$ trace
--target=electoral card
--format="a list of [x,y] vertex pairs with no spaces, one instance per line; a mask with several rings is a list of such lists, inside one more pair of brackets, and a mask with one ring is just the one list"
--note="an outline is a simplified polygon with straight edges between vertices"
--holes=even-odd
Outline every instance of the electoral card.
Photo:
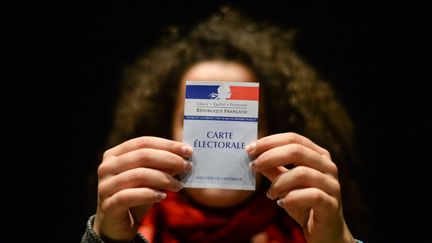
[[186,82],[183,141],[193,147],[193,154],[190,159],[193,164],[192,170],[179,176],[186,187],[197,188],[215,188],[228,189],[255,190],[256,182],[256,175],[249,167],[250,159],[245,150],[246,145],[257,140],[258,121],[259,83],[254,82],[200,81],[187,81]]

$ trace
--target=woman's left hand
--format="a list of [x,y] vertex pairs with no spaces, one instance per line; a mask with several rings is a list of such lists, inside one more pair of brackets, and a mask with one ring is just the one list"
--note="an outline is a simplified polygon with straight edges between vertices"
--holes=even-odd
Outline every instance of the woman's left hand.
[[[331,159],[329,152],[305,137],[295,133],[284,133],[268,136],[260,139],[246,147],[246,151],[255,159],[250,163],[251,169],[264,175],[272,182],[266,195],[273,200],[277,199],[278,205],[285,209],[287,213],[299,223],[303,229],[306,240],[310,243],[321,242],[355,242],[344,219],[341,201],[341,194],[337,167]],[[292,166],[291,170],[284,166]]]

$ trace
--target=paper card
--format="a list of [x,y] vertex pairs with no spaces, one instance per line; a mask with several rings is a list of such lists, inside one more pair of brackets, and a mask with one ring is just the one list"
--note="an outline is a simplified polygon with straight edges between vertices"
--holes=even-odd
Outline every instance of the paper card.
[[258,119],[259,83],[251,82],[242,82],[186,81],[186,87],[183,136],[183,141],[193,147],[193,154],[190,159],[193,164],[192,170],[179,176],[186,187],[195,188],[214,188],[248,190],[255,190],[256,182],[256,174],[249,169],[250,159],[245,150],[246,145],[257,140]]

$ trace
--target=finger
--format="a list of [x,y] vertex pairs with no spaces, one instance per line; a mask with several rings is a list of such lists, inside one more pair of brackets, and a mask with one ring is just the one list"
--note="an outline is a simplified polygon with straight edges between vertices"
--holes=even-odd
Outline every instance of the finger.
[[315,217],[324,217],[337,214],[339,206],[339,201],[326,193],[316,188],[306,188],[289,192],[284,198],[278,200],[277,204],[286,210],[288,214],[296,220],[304,228],[306,227],[310,214],[309,215],[310,209],[313,209]]
[[173,153],[163,150],[154,149],[150,148],[145,148],[141,149],[133,150],[132,151],[122,154],[119,156],[112,156],[104,160],[102,164],[98,167],[98,175],[100,179],[108,175],[116,175],[128,170],[140,167],[149,168],[160,170],[165,172],[171,175],[174,175],[181,172],[188,171],[192,168],[192,163],[186,160],[182,157]]
[[330,154],[327,150],[319,146],[306,137],[300,135],[296,133],[288,132],[290,133],[281,133],[268,136],[262,138],[258,140],[254,143],[249,144],[246,148],[246,150],[249,154],[253,156],[257,156],[267,150],[280,146],[290,144],[299,144],[304,146],[310,149],[331,159]]
[[124,216],[130,208],[139,207],[141,210],[134,211],[135,215],[132,216],[136,219],[140,219],[146,211],[153,203],[157,203],[166,198],[166,194],[162,192],[148,188],[129,188],[122,190],[103,201],[101,205],[102,209],[109,217],[116,218],[120,218]]
[[157,137],[147,136],[138,137],[133,139],[128,140],[110,149],[105,152],[103,157],[106,158],[110,156],[118,156],[131,151],[143,148],[150,148],[169,151],[179,155],[186,158],[190,157],[192,154],[192,147],[184,143],[166,139]]
[[324,174],[314,169],[307,167],[302,166],[298,166],[286,172],[275,178],[270,187],[266,195],[271,199],[282,198],[287,194],[292,191],[297,189],[313,187],[323,191],[328,194],[334,196],[338,196],[340,193],[340,185],[336,179],[328,174]]
[[272,181],[279,176],[284,173],[290,170],[282,166],[266,168],[262,168],[258,171],[255,165],[254,166],[254,162],[253,162],[249,164],[250,167],[253,171],[261,173],[263,175],[271,181]]
[[100,182],[98,187],[99,195],[102,199],[110,197],[116,193],[122,190],[129,188],[136,188],[145,187],[155,189],[159,189],[173,191],[178,191],[183,188],[183,184],[177,180],[172,176],[160,171],[146,168],[137,168],[130,170],[126,171],[118,175],[110,177]]
[[[337,168],[335,164],[325,156],[322,155],[306,147],[299,144],[289,144],[270,149],[259,155],[250,165],[253,170],[260,172],[265,172],[272,168],[275,168],[279,166],[293,165],[298,166],[304,166],[313,168],[323,173],[327,173],[333,175],[331,176],[337,177]],[[274,177],[268,178],[273,181]]]

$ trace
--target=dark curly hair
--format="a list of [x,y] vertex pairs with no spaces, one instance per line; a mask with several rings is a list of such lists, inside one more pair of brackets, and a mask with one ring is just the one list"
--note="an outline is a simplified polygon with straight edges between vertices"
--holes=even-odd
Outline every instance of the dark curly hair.
[[261,105],[266,112],[267,130],[269,134],[291,131],[304,135],[331,152],[333,159],[338,166],[346,219],[354,236],[366,240],[365,206],[360,188],[353,176],[360,165],[355,149],[353,123],[339,102],[329,83],[322,80],[314,69],[310,66],[293,50],[295,31],[284,29],[266,22],[255,21],[230,7],[223,7],[220,11],[195,27],[188,30],[173,28],[154,49],[148,50],[132,64],[125,67],[119,100],[115,113],[112,130],[107,143],[107,149],[131,138],[144,135],[151,135],[168,138],[172,137],[171,129],[175,104],[179,89],[180,79],[187,69],[198,62],[208,60],[218,60],[237,61],[244,64],[254,71],[260,84],[260,91],[266,98]]

